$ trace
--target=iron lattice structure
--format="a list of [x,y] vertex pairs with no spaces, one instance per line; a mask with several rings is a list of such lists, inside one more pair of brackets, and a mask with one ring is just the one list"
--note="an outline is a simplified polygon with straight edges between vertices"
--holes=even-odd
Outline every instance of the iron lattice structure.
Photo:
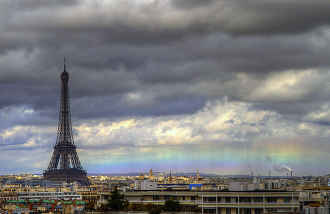
[[84,171],[82,167],[78,156],[76,150],[72,133],[71,114],[70,110],[69,93],[69,88],[68,84],[69,80],[69,75],[66,69],[65,62],[64,65],[64,70],[61,75],[61,98],[60,107],[58,128],[57,133],[57,138],[53,153],[48,168],[44,173],[44,178],[48,180],[57,181],[65,181],[69,183],[76,181],[83,185],[88,185],[89,183],[86,171]]

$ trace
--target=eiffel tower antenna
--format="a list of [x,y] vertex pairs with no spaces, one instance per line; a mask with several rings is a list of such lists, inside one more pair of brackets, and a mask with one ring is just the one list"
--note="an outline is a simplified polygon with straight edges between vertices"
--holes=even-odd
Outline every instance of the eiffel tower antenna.
[[76,181],[83,185],[88,185],[89,183],[86,171],[84,171],[82,167],[78,156],[76,150],[76,145],[75,147],[72,131],[71,117],[69,97],[69,74],[66,70],[66,61],[64,57],[64,69],[60,76],[61,80],[61,99],[60,106],[58,127],[57,134],[57,138],[53,153],[48,168],[44,173],[44,177],[46,180],[59,181],[70,183]]
[[64,56],[64,71],[66,71],[66,58]]

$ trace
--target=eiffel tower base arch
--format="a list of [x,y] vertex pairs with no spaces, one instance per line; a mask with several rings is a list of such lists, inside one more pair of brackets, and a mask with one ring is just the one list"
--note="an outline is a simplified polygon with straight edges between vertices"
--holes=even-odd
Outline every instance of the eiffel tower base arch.
[[81,185],[85,186],[90,184],[89,180],[88,180],[86,171],[79,169],[74,168],[71,168],[67,169],[57,169],[47,170],[43,173],[44,179],[51,181],[58,182],[66,182],[68,183],[77,182]]

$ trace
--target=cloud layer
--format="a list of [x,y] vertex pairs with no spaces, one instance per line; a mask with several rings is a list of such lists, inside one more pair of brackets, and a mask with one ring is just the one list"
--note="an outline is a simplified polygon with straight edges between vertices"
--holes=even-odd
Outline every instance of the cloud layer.
[[[258,1],[222,0],[217,1],[173,0],[136,0],[132,1],[76,0],[51,2],[38,0],[13,1],[5,0],[0,2],[0,117],[1,156],[0,169],[8,161],[13,162],[3,172],[37,171],[46,168],[52,144],[55,139],[59,96],[59,77],[65,55],[68,59],[68,68],[70,75],[72,110],[76,136],[82,159],[89,171],[123,172],[145,170],[151,166],[163,171],[169,168],[193,170],[193,166],[197,166],[203,171],[222,173],[244,173],[256,169],[265,174],[271,168],[286,165],[293,167],[302,174],[314,174],[327,173],[327,143],[329,139],[330,73],[329,69],[330,47],[330,2],[325,0],[308,1],[304,0],[281,1],[277,0]],[[280,148],[284,145],[293,145],[290,155]],[[16,152],[27,159],[12,160],[12,153]],[[260,166],[260,159],[269,160]],[[303,157],[310,155],[308,162]]]

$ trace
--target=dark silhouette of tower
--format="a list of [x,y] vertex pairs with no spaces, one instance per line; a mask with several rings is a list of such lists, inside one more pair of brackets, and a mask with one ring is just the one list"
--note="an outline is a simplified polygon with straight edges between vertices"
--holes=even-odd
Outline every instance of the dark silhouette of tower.
[[46,180],[57,181],[65,181],[69,183],[76,181],[83,185],[88,185],[89,183],[86,171],[82,167],[76,151],[76,147],[74,141],[72,133],[71,116],[70,112],[69,91],[68,83],[69,79],[69,75],[66,69],[66,65],[64,61],[64,70],[61,75],[61,98],[59,115],[59,119],[56,144],[55,144],[53,153],[48,168],[43,175]]

